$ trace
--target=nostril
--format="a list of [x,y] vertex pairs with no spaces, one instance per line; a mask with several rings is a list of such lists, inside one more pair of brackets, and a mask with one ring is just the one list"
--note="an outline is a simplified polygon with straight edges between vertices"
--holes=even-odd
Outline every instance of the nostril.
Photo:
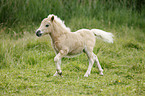
[[40,33],[42,31],[38,30],[37,29],[36,33]]
[[38,30],[37,32],[36,30],[36,35],[39,37],[42,35],[40,30]]

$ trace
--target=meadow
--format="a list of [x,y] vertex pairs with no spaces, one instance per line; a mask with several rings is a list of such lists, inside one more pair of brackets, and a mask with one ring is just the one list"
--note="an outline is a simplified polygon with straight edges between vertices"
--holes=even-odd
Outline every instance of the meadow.
[[[0,5],[4,5],[0,7],[0,51],[0,96],[11,96],[15,95],[30,96],[36,95],[51,96],[89,96],[87,95],[94,96],[144,96],[145,92],[145,24],[145,12],[144,8],[138,9],[138,7],[135,7],[137,0],[131,3],[127,3],[127,0],[124,0],[124,2],[112,0],[108,1],[106,0],[98,1],[86,0],[86,2],[78,2],[82,0],[74,0],[73,2],[70,0],[46,0],[39,2],[36,0],[24,0],[20,2],[20,0],[14,0],[11,2],[5,2],[8,0],[1,0]],[[36,37],[35,30],[39,27],[40,23],[43,18],[48,16],[49,13],[53,13],[57,15],[63,20],[65,20],[65,24],[72,30],[72,32],[82,28],[92,29],[94,28],[103,30],[114,34],[114,43],[110,44],[97,39],[96,41],[96,45],[94,49],[94,53],[98,56],[100,63],[104,71],[104,76],[100,76],[96,65],[95,63],[92,69],[91,74],[87,79],[84,75],[88,67],[88,62],[87,57],[84,53],[74,58],[62,58],[62,66],[63,77],[53,77],[54,72],[55,74],[56,69],[54,61],[55,54],[51,45],[51,40],[48,36],[44,36],[40,38]]]

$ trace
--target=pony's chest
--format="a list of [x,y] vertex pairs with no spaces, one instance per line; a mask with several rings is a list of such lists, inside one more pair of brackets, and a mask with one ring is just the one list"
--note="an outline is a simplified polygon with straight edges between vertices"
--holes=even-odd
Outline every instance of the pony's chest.
[[61,49],[57,42],[56,43],[52,43],[53,49],[54,49],[56,53],[60,53],[59,52]]

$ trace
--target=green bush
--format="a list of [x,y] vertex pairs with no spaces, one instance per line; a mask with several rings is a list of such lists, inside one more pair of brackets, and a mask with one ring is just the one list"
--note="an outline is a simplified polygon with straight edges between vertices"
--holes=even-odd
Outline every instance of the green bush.
[[24,24],[30,22],[40,23],[40,21],[44,18],[48,16],[48,14],[55,14],[62,18],[64,20],[68,21],[72,18],[75,17],[79,17],[84,16],[88,18],[92,18],[93,17],[103,21],[110,24],[112,23],[118,25],[122,24],[126,24],[129,26],[135,25],[138,26],[143,27],[144,21],[143,21],[145,14],[145,12],[143,4],[145,4],[145,2],[144,1],[136,0],[92,0],[46,0],[10,0],[1,0],[0,3],[0,23],[4,23],[7,25],[17,25],[18,22],[22,24]]

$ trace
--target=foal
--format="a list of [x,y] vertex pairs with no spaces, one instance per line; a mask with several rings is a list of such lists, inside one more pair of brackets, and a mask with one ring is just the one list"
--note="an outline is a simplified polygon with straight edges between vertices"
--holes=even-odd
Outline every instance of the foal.
[[98,68],[100,72],[100,75],[103,75],[103,69],[102,69],[97,57],[93,52],[93,49],[95,45],[96,39],[96,37],[100,38],[105,41],[109,43],[113,43],[113,34],[108,32],[103,31],[98,29],[90,29],[92,30],[86,29],[81,29],[75,32],[71,32],[70,28],[66,27],[64,23],[61,19],[56,16],[52,14],[50,15],[42,21],[40,27],[37,29],[36,34],[39,37],[43,35],[49,34],[51,39],[52,39],[52,45],[56,54],[54,60],[56,64],[56,70],[57,70],[54,76],[60,75],[60,76],[62,75],[61,66],[60,68],[61,63],[61,59],[64,57],[70,57],[74,56],[83,52],[86,53],[89,61],[89,64],[88,69],[84,76],[87,77],[90,75],[91,69],[95,61],[97,64]]

